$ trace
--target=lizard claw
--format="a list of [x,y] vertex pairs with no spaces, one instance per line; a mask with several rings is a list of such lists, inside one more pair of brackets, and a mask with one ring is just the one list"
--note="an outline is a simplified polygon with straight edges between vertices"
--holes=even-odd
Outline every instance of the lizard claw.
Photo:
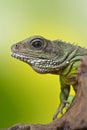
[[55,113],[53,117],[53,120],[55,120],[60,112],[61,115],[63,115],[63,108],[68,104],[69,106],[70,103],[68,101],[64,100],[62,102]]

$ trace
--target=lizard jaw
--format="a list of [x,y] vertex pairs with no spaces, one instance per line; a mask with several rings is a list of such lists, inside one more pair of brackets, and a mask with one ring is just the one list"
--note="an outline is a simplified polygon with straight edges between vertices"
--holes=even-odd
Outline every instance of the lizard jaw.
[[49,70],[46,69],[46,66],[41,65],[40,63],[44,62],[46,60],[40,59],[36,58],[38,59],[34,58],[30,57],[30,58],[22,55],[20,54],[16,54],[18,53],[11,52],[11,56],[24,62],[25,62],[31,66],[36,72],[41,73],[45,73]]
[[[36,72],[44,74],[45,73],[49,73],[53,71],[55,66],[56,66],[55,62],[51,60],[36,58],[24,56],[22,54],[18,54],[14,52],[11,52],[11,56],[24,62],[25,62],[31,66]],[[58,70],[59,70],[59,69],[58,68]]]

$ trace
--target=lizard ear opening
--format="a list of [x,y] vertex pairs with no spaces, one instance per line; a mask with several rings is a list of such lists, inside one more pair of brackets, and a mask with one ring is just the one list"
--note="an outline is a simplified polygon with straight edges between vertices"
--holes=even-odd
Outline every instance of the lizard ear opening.
[[33,39],[31,42],[31,48],[34,49],[38,49],[39,50],[43,48],[44,46],[44,41],[41,39]]

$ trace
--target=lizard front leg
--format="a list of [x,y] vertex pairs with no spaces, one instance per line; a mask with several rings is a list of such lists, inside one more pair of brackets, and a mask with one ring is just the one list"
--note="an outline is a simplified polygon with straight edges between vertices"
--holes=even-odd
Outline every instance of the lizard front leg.
[[61,87],[60,100],[60,104],[56,112],[53,117],[53,119],[54,121],[57,117],[59,113],[63,114],[63,108],[65,107],[67,103],[69,104],[67,100],[67,99],[69,95],[70,89],[70,85],[66,85]]

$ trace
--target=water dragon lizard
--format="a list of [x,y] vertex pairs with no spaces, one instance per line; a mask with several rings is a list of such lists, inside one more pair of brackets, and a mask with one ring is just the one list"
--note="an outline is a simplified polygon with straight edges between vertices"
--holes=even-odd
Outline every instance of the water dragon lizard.
[[31,66],[35,71],[42,74],[49,73],[59,75],[60,79],[61,88],[60,99],[60,104],[58,108],[56,113],[54,114],[53,119],[56,119],[58,114],[61,113],[62,113],[63,109],[65,106],[67,102],[67,98],[69,97],[70,87],[72,85],[76,93],[77,87],[77,83],[78,85],[77,78],[77,70],[80,64],[80,60],[83,56],[87,55],[87,49],[83,48],[79,46],[64,42],[60,40],[56,40],[52,41],[44,38],[45,37],[39,36],[33,36],[29,38],[28,38],[13,45],[12,44],[11,51],[11,55],[16,58],[24,62],[25,62]]

